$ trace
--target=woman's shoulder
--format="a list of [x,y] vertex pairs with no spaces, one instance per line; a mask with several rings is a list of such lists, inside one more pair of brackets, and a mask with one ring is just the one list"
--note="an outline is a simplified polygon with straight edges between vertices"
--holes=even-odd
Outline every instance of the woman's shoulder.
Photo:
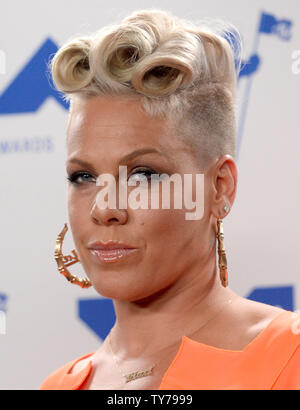
[[276,381],[279,382],[281,377],[284,377],[287,382],[281,385],[285,389],[294,386],[300,387],[300,313],[294,312],[275,307],[254,302],[252,306],[253,310],[257,316],[252,328],[253,333],[255,336],[244,350],[245,355],[241,356],[245,361],[244,363],[248,370],[258,378],[263,375],[266,385],[275,387]]
[[[253,304],[246,306],[245,302],[243,314],[246,325],[239,320],[230,329],[222,328],[225,341],[225,347],[223,342],[219,347],[205,344],[185,337],[183,352],[180,359],[179,372],[172,378],[182,381],[182,368],[186,368],[186,377],[189,383],[188,387],[220,388],[247,389],[300,389],[300,314],[291,311]],[[242,328],[242,333],[247,335],[236,342],[232,348],[233,338],[239,338],[238,327]],[[205,379],[199,369],[206,366]],[[193,381],[188,377],[189,373],[193,373]],[[191,372],[191,362],[195,370]]]
[[300,315],[298,312],[294,312],[285,310],[281,310],[276,313],[266,326],[264,330],[269,330],[266,332],[273,343],[274,341],[279,340],[293,343],[297,348],[300,343]]
[[291,323],[300,316],[293,312],[278,306],[275,306],[260,302],[237,296],[228,307],[227,312],[227,323],[237,336],[240,334],[246,336],[243,341],[246,345],[254,339],[266,329],[268,328],[268,335],[272,332],[284,334],[289,334]]
[[[274,345],[279,346],[283,339],[293,339],[295,343],[300,343],[300,326],[299,320],[300,316],[293,312],[278,307],[247,299],[240,297],[236,297],[234,303],[231,303],[224,314],[218,316],[215,322],[209,327],[201,333],[193,335],[193,340],[227,351],[242,351],[246,350],[252,353],[259,350],[268,343],[268,340],[276,341]],[[299,332],[295,331],[298,325]]]
[[290,389],[300,389],[300,314],[296,312],[286,311],[282,311],[270,322],[265,331],[261,333],[257,347],[258,354],[256,356],[260,363],[261,368],[265,370],[263,373],[267,376],[273,370],[274,377],[271,389],[289,390]]
[[[65,364],[54,371],[43,381],[40,387],[40,390],[67,390],[71,389],[74,390],[80,387],[80,386],[85,380],[89,374],[92,367],[92,362],[88,359],[95,353],[93,352],[84,355],[79,357]],[[73,371],[76,366],[76,372]]]
[[294,312],[277,307],[258,302],[248,300],[241,303],[238,314],[239,319],[238,323],[241,329],[243,321],[245,324],[245,333],[247,338],[249,338],[249,347],[257,348],[268,346],[269,350],[281,349],[281,346],[287,343],[291,351],[300,344],[300,313]]

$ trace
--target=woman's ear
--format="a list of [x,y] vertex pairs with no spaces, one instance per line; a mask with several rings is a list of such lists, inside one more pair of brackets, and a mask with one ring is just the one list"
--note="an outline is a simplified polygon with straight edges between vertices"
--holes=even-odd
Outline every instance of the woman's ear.
[[[232,156],[230,155],[221,156],[215,165],[212,175],[212,184],[213,182],[212,191],[212,211],[215,217],[221,219],[225,217],[232,207],[235,199],[237,188],[238,172],[236,164]],[[225,210],[227,205],[227,211]]]

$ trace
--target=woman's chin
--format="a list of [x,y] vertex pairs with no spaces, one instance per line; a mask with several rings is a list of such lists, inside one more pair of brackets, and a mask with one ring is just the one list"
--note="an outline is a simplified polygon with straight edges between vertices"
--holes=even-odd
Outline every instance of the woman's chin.
[[145,292],[145,284],[141,285],[140,288],[137,285],[136,281],[108,280],[90,277],[91,282],[93,287],[97,293],[104,297],[120,301],[134,302],[138,302],[148,301],[152,296],[152,292],[150,289],[148,293]]

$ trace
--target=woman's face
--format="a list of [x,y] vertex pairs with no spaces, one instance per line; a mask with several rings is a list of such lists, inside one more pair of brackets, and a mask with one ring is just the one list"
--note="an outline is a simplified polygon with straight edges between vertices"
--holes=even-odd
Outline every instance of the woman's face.
[[[70,225],[75,246],[84,270],[97,292],[106,297],[122,300],[136,301],[158,294],[176,284],[183,283],[186,275],[200,275],[202,262],[215,245],[215,232],[213,228],[210,210],[210,190],[209,173],[205,174],[204,213],[200,220],[185,220],[186,212],[192,212],[183,206],[182,209],[173,209],[172,192],[170,209],[130,209],[108,209],[100,209],[97,205],[96,196],[103,187],[96,185],[97,176],[104,173],[114,175],[118,187],[119,165],[126,166],[128,179],[134,175],[137,180],[140,175],[163,174],[180,174],[183,180],[185,174],[193,174],[193,182],[197,173],[205,173],[197,164],[190,147],[176,135],[176,129],[162,119],[152,119],[142,112],[137,101],[99,97],[94,97],[88,101],[75,104],[70,115],[67,133],[67,175],[73,178],[73,183],[68,182],[68,209]],[[137,250],[113,263],[103,263],[98,260],[89,248],[92,243],[99,241],[106,242],[110,240],[115,240],[135,247]],[[143,148],[150,148],[157,151],[136,156],[124,162],[123,157]],[[127,186],[128,195],[135,187]],[[78,162],[83,161],[89,165]]]

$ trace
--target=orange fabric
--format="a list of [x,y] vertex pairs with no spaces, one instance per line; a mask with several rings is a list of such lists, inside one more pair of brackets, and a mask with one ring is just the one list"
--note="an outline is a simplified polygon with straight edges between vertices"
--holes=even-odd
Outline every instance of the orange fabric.
[[[287,311],[283,311],[242,351],[234,351],[215,348],[195,341],[183,335],[180,347],[170,366],[164,375],[158,390],[280,390],[300,390],[300,315]],[[93,368],[91,360],[86,367],[78,373],[74,374],[69,373],[73,366],[79,361],[92,355],[93,352],[68,363],[57,370],[45,379],[40,388],[42,390],[79,390]]]

